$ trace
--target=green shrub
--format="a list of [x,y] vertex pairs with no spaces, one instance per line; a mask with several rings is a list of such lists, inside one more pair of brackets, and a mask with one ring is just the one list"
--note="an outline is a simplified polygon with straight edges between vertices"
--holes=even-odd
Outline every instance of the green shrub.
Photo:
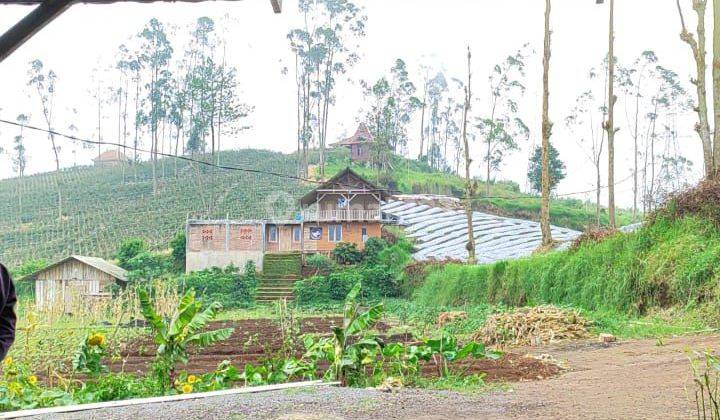
[[403,238],[398,238],[395,244],[386,248],[379,252],[377,259],[377,263],[385,266],[397,276],[399,276],[407,265],[412,261],[412,254],[413,248],[410,242]]
[[338,302],[343,301],[345,297],[356,283],[363,278],[357,270],[343,270],[324,276],[318,275],[302,280],[296,282],[294,288],[294,294],[297,302],[302,304],[321,303],[325,303],[333,301]]
[[32,281],[26,281],[18,282],[17,280],[23,277],[34,273],[48,266],[50,264],[45,260],[39,259],[37,260],[29,260],[18,266],[10,270],[11,275],[15,282],[16,293],[19,298],[29,297],[34,297],[35,287],[35,283]]
[[223,269],[216,267],[183,275],[179,281],[180,285],[186,289],[195,289],[198,293],[200,299],[206,303],[216,301],[221,303],[223,307],[228,308],[247,307],[253,303],[257,282],[254,264],[247,264],[243,274],[240,274],[238,268],[231,265]]
[[147,242],[140,238],[131,238],[123,240],[115,256],[118,261],[119,266],[128,270],[132,269],[129,263],[131,259],[148,250]]
[[311,268],[315,270],[315,274],[326,275],[330,274],[334,270],[335,266],[334,262],[330,259],[324,255],[320,254],[312,254],[306,258],[306,266]]
[[395,274],[387,266],[381,265],[364,267],[360,273],[362,279],[363,289],[363,298],[370,300],[377,300],[388,297],[398,297],[400,294],[400,289],[398,281]]
[[354,243],[340,242],[335,248],[332,252],[334,259],[340,264],[347,265],[360,263],[362,261],[363,255],[361,251],[357,247]]
[[377,300],[387,297],[399,297],[399,287],[396,277],[387,267],[379,265],[377,266],[363,266],[334,272],[326,276],[318,275],[296,282],[294,288],[294,295],[299,304],[309,304],[342,302],[353,286],[359,282],[363,284],[362,298],[366,300]]
[[502,304],[510,306],[536,305],[547,303],[573,306],[589,310],[610,310],[632,314],[643,314],[650,308],[692,304],[717,298],[715,290],[720,276],[720,231],[709,221],[696,218],[687,218],[677,221],[660,220],[631,234],[618,234],[598,243],[585,243],[576,250],[557,252],[488,265],[471,266],[451,264],[431,273],[415,297],[423,305]]
[[171,253],[171,257],[175,270],[182,273],[185,269],[186,255],[186,233],[183,231],[179,231],[170,242]]
[[132,282],[145,281],[151,280],[163,277],[169,274],[172,270],[172,262],[168,256],[158,253],[147,251],[142,251],[124,263],[124,267],[129,271],[128,276],[128,280]]
[[366,264],[376,264],[378,261],[379,254],[388,247],[388,243],[384,239],[372,237],[368,239],[365,243],[364,253],[364,260]]

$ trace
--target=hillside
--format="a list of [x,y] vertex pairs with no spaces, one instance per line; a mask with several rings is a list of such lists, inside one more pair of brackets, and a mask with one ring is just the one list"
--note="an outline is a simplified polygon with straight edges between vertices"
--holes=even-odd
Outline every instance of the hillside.
[[[288,216],[295,206],[295,200],[313,185],[275,176],[214,168],[171,159],[161,159],[157,166],[159,182],[157,194],[153,194],[152,167],[147,163],[126,167],[81,167],[66,169],[59,174],[54,172],[0,181],[0,252],[3,262],[14,265],[33,259],[54,260],[72,253],[107,257],[114,253],[118,244],[126,237],[142,237],[155,247],[164,247],[176,232],[183,229],[187,217],[236,218],[252,218],[274,216]],[[392,177],[378,173],[370,167],[352,167],[370,179],[402,193],[428,193],[461,196],[463,185],[461,178],[431,170],[427,165],[396,157]],[[475,209],[514,217],[532,218],[539,208],[539,199],[520,193],[516,184],[502,182],[492,185],[492,196],[509,198],[478,199]],[[237,151],[224,151],[219,155],[223,165],[249,168],[294,176],[296,165],[295,156],[267,151],[246,149]],[[594,219],[593,207],[575,200],[553,201],[552,221],[556,225],[581,230]],[[327,173],[332,174],[350,164],[347,158],[341,151],[333,151],[329,157]],[[58,205],[57,189],[61,192],[61,206]]]
[[632,233],[618,233],[598,242],[588,240],[575,249],[533,256],[523,259],[476,266],[448,265],[431,273],[416,295],[417,299],[426,306],[497,304],[512,306],[532,306],[544,304],[566,305],[593,311],[608,311],[636,315],[646,314],[657,308],[679,307],[688,309],[709,303],[712,313],[717,314],[718,291],[717,287],[720,259],[720,229],[705,217],[690,215],[678,218],[661,218]]
[[[227,216],[241,218],[257,217],[260,210],[269,206],[263,204],[275,198],[282,200],[283,193],[292,198],[311,187],[279,177],[193,165],[186,162],[164,159],[158,162],[158,193],[153,195],[152,168],[150,164],[144,163],[130,167],[81,167],[63,170],[60,174],[48,173],[0,182],[0,253],[4,262],[12,265],[31,259],[42,258],[52,260],[71,253],[110,256],[121,240],[127,237],[143,237],[153,246],[165,246],[176,232],[183,229],[188,215],[219,218]],[[295,165],[292,158],[276,152],[252,150],[222,152],[221,163],[289,174],[294,172]],[[56,188],[62,192],[62,218],[58,210]]]

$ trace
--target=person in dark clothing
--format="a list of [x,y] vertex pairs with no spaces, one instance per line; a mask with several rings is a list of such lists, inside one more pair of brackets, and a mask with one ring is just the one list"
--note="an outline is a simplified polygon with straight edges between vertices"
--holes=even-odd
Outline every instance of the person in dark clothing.
[[15,339],[15,333],[16,317],[15,313],[16,295],[14,286],[9,273],[4,266],[0,263],[0,360],[3,360],[6,356]]

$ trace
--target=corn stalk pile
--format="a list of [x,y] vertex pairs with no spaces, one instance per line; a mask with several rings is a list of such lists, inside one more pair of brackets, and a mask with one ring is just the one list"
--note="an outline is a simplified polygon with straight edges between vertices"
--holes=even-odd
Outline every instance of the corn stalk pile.
[[551,306],[540,306],[528,308],[521,308],[512,312],[490,315],[481,330],[477,332],[473,340],[490,345],[510,346],[537,345],[554,341],[586,338],[589,334],[586,327],[591,323],[580,316],[576,311],[563,309]]

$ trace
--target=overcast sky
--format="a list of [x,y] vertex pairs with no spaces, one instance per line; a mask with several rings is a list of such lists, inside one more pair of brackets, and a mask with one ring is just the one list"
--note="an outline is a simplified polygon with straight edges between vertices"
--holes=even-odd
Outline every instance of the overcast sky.
[[[176,3],[89,5],[76,5],[55,20],[0,65],[0,117],[12,120],[20,113],[31,113],[33,123],[42,124],[39,103],[26,86],[28,63],[37,57],[58,74],[55,128],[63,132],[71,122],[78,126],[80,136],[93,137],[97,111],[88,90],[93,68],[113,62],[117,47],[139,31],[154,16],[167,24],[187,26],[203,15],[220,21],[227,14],[228,62],[238,68],[243,101],[256,108],[248,120],[252,128],[239,135],[228,147],[257,147],[289,152],[295,148],[295,88],[292,77],[282,75],[281,68],[294,62],[285,34],[299,23],[296,1],[285,0],[283,14],[273,14],[268,0],[247,0],[234,2]],[[512,179],[525,188],[527,161],[531,145],[539,143],[542,75],[541,71],[544,0],[356,0],[368,14],[367,35],[361,42],[361,60],[338,85],[338,102],[330,114],[329,142],[339,139],[355,130],[364,103],[359,80],[374,80],[387,73],[396,58],[404,58],[417,85],[421,81],[419,66],[423,64],[444,71],[448,77],[464,77],[466,45],[472,47],[477,102],[475,112],[481,112],[487,92],[487,77],[493,65],[528,41],[537,53],[529,61],[526,85],[528,89],[519,111],[531,129],[531,139],[504,163],[499,179]],[[553,36],[551,71],[551,119],[556,123],[552,140],[566,163],[569,176],[558,188],[559,194],[592,189],[593,169],[563,122],[578,95],[588,88],[587,73],[591,67],[599,65],[606,53],[608,5],[596,5],[595,0],[554,0],[552,20]],[[618,0],[616,14],[617,57],[621,64],[629,64],[645,50],[655,50],[662,64],[678,73],[687,87],[693,64],[688,47],[679,40],[679,23],[675,0]],[[617,180],[624,180],[630,174],[632,151],[622,98],[616,109],[621,130],[617,140]],[[695,162],[695,173],[701,172],[700,144],[692,129],[695,116],[681,115],[678,122],[683,154]],[[54,167],[46,138],[41,136],[28,137],[29,172],[50,170]],[[31,9],[23,6],[0,6],[0,30],[6,30]],[[632,196],[630,180],[618,184],[619,205],[630,206]],[[17,129],[0,125],[0,147],[10,148]],[[411,155],[418,154],[419,118],[411,127]],[[9,156],[0,154],[0,178],[13,175]],[[79,164],[89,164],[95,152],[87,151],[77,157]],[[480,144],[475,144],[475,161],[480,162]],[[692,23],[688,0],[686,16]],[[589,198],[592,194],[580,194],[577,198]]]

